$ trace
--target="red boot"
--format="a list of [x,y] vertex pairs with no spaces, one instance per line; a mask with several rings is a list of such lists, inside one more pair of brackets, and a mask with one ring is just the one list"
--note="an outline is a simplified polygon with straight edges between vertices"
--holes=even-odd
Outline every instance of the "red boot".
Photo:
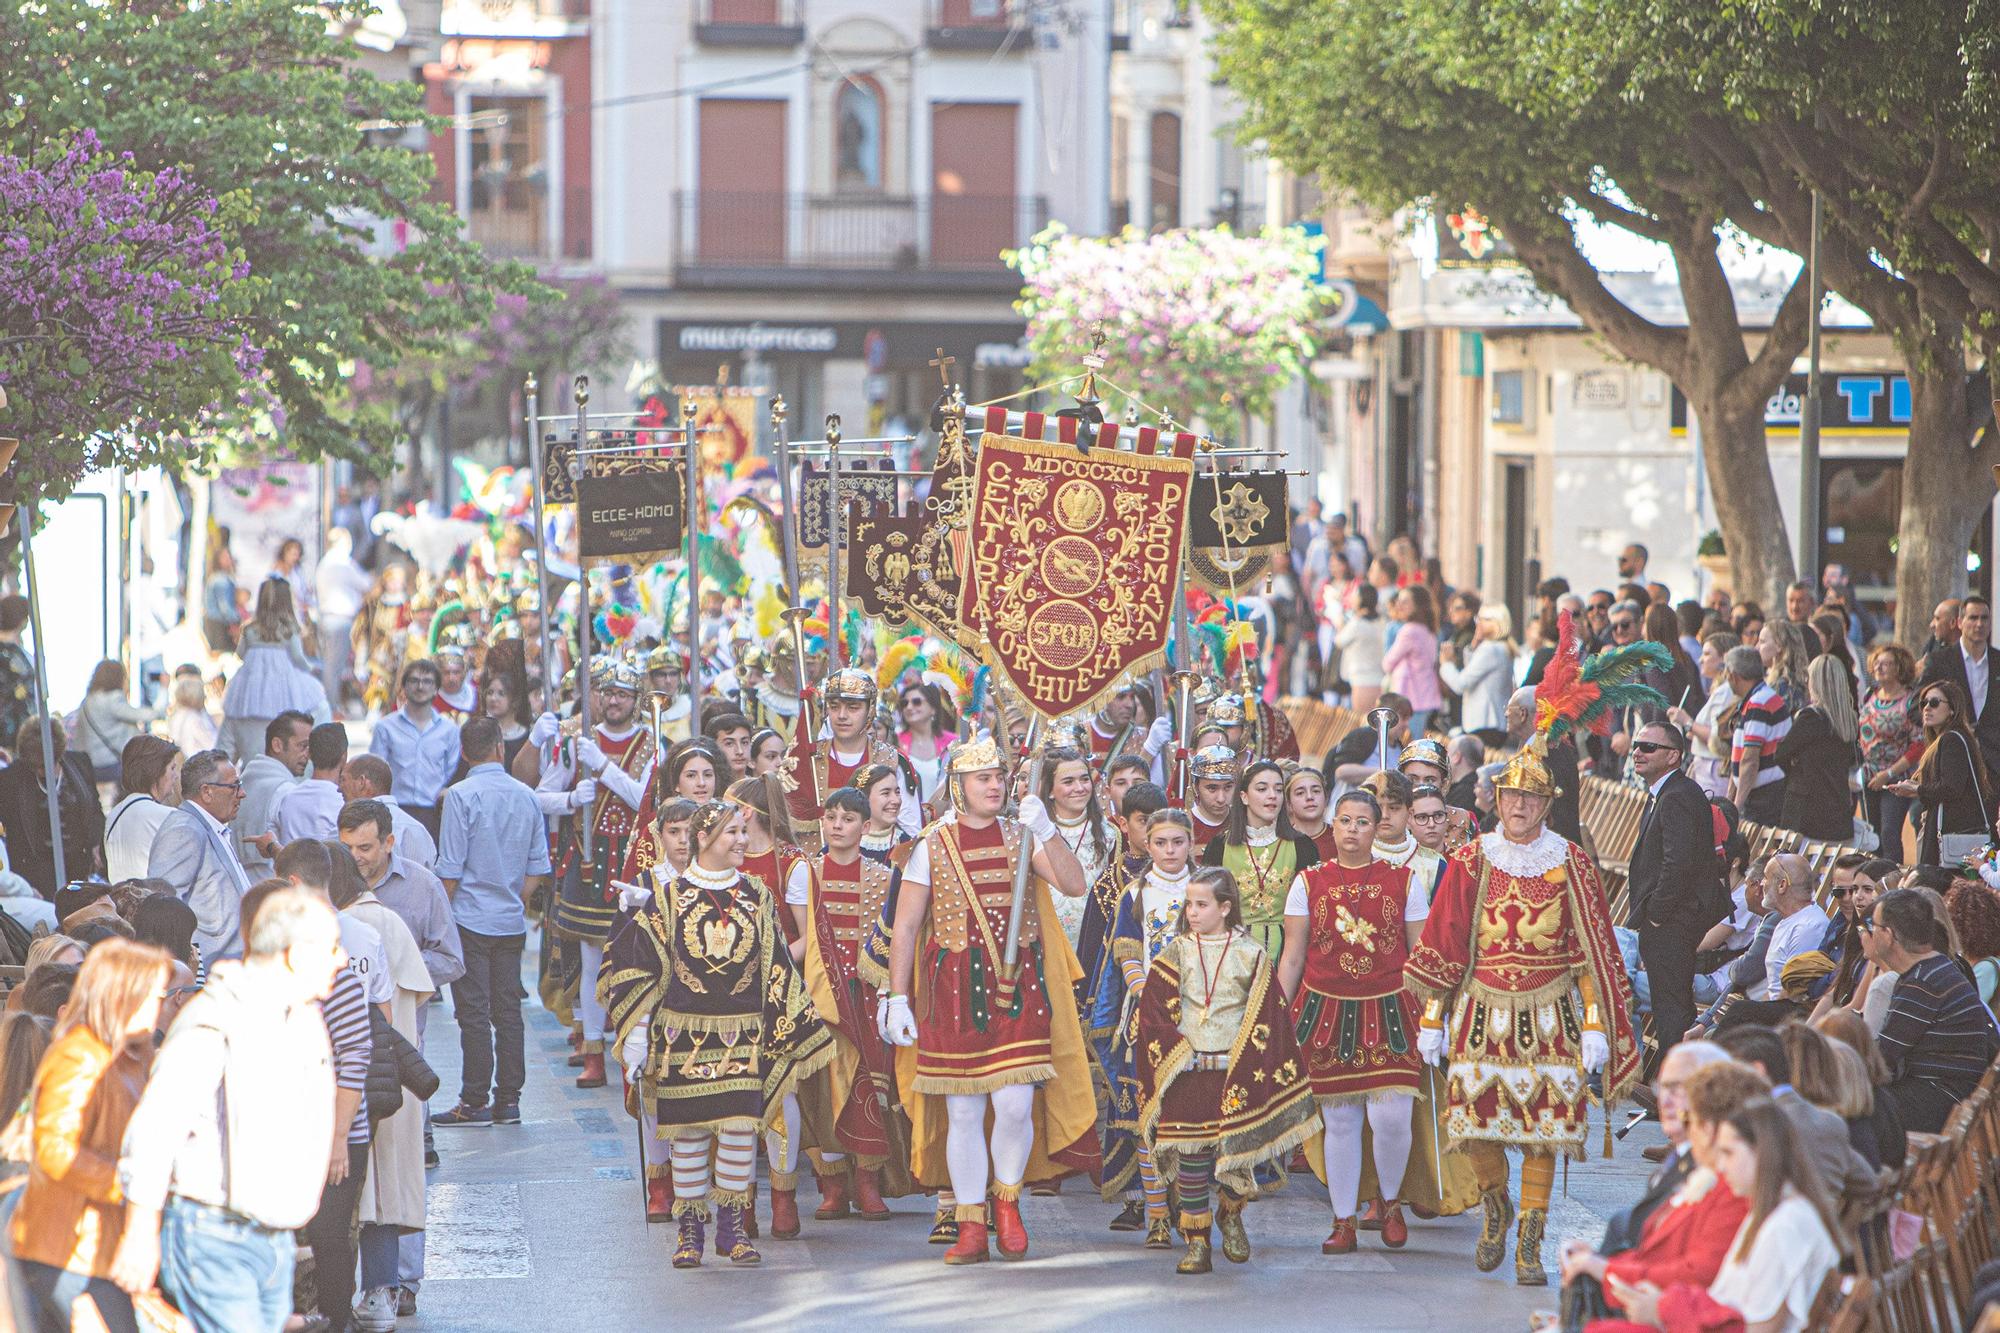
[[671,1220],[674,1196],[671,1178],[665,1175],[648,1178],[646,1193],[646,1220],[650,1223]]
[[773,1239],[785,1240],[794,1239],[800,1234],[801,1222],[797,1205],[795,1188],[780,1188],[773,1186],[771,1190],[771,1235]]
[[1028,1238],[1019,1213],[1018,1198],[996,1198],[993,1205],[996,1239],[1000,1258],[1013,1261],[1025,1258],[1028,1250]]
[[962,1220],[957,1222],[958,1238],[944,1256],[944,1263],[952,1265],[961,1265],[983,1263],[989,1259],[987,1233],[987,1225],[983,1222]]
[[854,1191],[860,1215],[866,1221],[888,1220],[892,1215],[880,1192],[880,1169],[856,1167],[853,1178]]
[[821,1198],[821,1202],[815,1212],[816,1220],[827,1221],[843,1219],[850,1216],[847,1175],[843,1171],[832,1174],[815,1174]]
[[582,1088],[600,1088],[606,1086],[607,1079],[604,1055],[600,1052],[583,1055],[582,1071],[575,1081],[575,1086]]

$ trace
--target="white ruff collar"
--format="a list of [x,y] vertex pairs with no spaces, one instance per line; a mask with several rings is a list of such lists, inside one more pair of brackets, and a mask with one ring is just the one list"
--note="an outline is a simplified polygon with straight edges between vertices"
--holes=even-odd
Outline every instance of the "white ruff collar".
[[780,715],[788,718],[797,716],[800,710],[800,701],[798,695],[784,694],[776,690],[769,683],[759,684],[757,691],[758,698],[764,705]]
[[1569,846],[1568,840],[1546,827],[1532,844],[1510,843],[1499,830],[1482,835],[1479,840],[1480,850],[1489,863],[1502,872],[1519,877],[1540,876],[1566,862]]
[[740,871],[733,869],[711,871],[692,861],[683,873],[683,877],[689,882],[699,888],[712,891],[719,891],[731,887],[742,878]]
[[1395,843],[1387,843],[1378,839],[1373,844],[1372,850],[1377,859],[1382,860],[1393,866],[1400,867],[1408,863],[1415,855],[1418,849],[1418,845],[1413,834],[1406,830],[1403,839]]

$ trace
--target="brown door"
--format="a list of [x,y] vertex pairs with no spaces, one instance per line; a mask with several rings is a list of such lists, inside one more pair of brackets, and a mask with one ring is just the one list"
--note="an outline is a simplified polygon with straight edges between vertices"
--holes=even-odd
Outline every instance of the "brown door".
[[951,267],[999,266],[999,252],[1026,239],[1016,233],[1020,207],[1015,197],[1016,140],[1018,109],[1016,104],[936,104],[932,108],[933,173],[931,247],[934,264]]
[[709,263],[782,262],[785,257],[785,100],[703,99],[699,107],[698,204],[698,259]]

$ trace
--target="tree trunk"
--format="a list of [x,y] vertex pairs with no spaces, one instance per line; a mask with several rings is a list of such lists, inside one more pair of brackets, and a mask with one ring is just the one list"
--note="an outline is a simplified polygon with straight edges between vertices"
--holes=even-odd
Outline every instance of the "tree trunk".
[[1699,422],[1705,469],[1731,569],[1732,586],[1737,600],[1758,600],[1768,613],[1782,614],[1786,586],[1795,579],[1795,564],[1780,516],[1779,498],[1769,465],[1762,399],[1749,411],[1733,412],[1723,406],[1720,393],[1712,397],[1689,395],[1690,408]]
[[[1915,651],[1927,640],[1929,619],[1937,601],[1964,595],[1968,585],[1967,559],[1979,521],[1987,512],[1993,499],[1994,423],[1974,407],[1956,343],[1909,358],[1912,413],[1902,483],[1896,567],[1896,640]],[[1973,447],[1984,426],[1984,443]]]

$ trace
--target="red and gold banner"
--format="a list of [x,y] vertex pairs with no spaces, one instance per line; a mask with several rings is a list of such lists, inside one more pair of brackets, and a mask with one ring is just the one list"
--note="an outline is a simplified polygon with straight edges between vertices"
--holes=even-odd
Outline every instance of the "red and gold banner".
[[1193,477],[1192,461],[1103,448],[1080,451],[1077,447],[986,433],[980,445],[959,619],[961,643],[976,644],[1034,710],[1048,720],[1094,708],[1124,674],[1160,664],[1168,637]]

